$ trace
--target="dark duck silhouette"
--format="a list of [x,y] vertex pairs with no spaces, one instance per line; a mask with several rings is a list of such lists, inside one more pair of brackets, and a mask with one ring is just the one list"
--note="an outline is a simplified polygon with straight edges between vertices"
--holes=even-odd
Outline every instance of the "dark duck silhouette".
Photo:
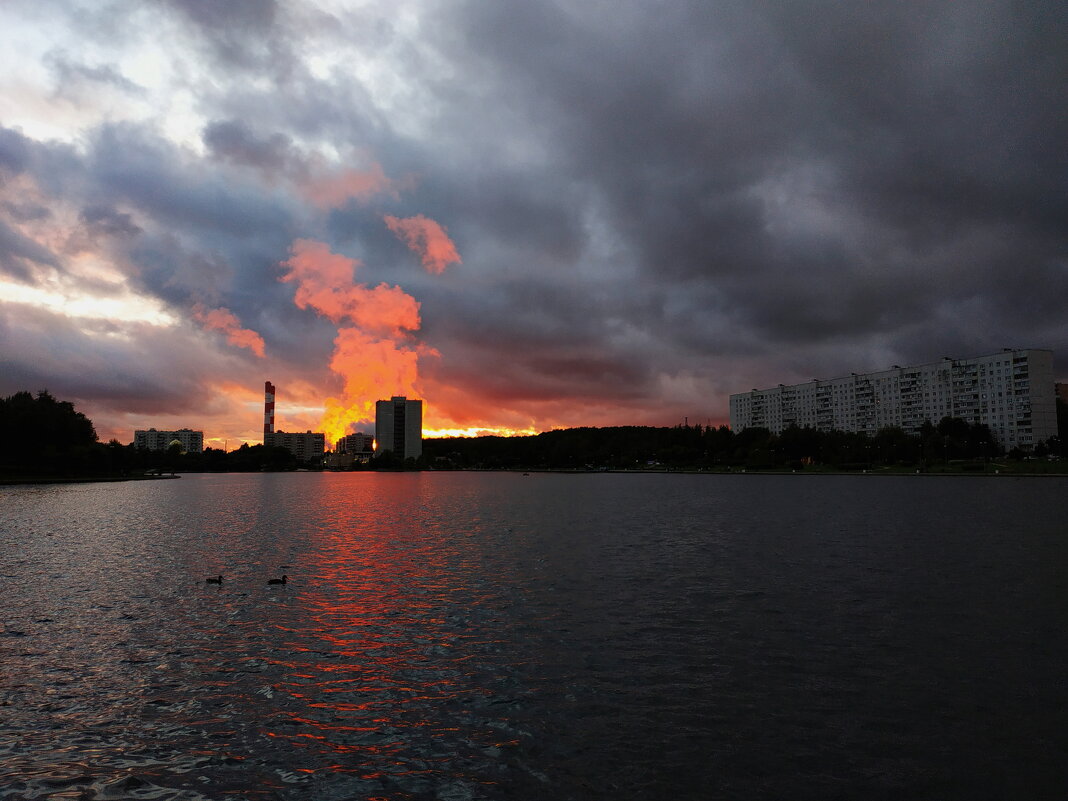
[[268,580],[267,584],[272,585],[283,585],[287,584],[287,577],[284,573],[280,579],[272,579]]
[[212,584],[217,584],[221,585],[222,581],[222,576],[213,577],[206,578],[204,582]]

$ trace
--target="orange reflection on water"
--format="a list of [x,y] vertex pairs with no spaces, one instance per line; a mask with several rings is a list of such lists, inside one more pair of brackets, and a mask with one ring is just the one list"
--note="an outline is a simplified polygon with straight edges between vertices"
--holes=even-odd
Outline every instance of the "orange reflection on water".
[[270,689],[289,698],[285,705],[295,709],[282,720],[271,720],[267,727],[271,736],[285,739],[294,747],[346,755],[346,764],[332,764],[331,770],[369,777],[384,769],[392,776],[428,774],[452,755],[446,742],[462,742],[474,750],[516,744],[500,731],[481,730],[471,705],[487,693],[472,680],[474,654],[468,647],[493,647],[493,640],[471,623],[471,611],[480,600],[462,579],[470,568],[451,541],[448,527],[421,516],[418,476],[350,476],[327,476],[314,484],[323,494],[310,500],[321,510],[321,526],[312,536],[314,575],[304,577],[287,588],[300,610],[299,617],[276,624],[288,641],[281,654],[270,659],[286,676]]

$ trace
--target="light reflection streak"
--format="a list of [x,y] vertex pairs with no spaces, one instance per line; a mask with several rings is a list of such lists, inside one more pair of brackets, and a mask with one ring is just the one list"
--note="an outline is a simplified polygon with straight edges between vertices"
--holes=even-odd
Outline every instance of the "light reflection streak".
[[[265,723],[265,734],[294,748],[345,755],[345,763],[331,762],[327,770],[368,778],[435,775],[456,757],[449,745],[462,730],[468,747],[478,750],[517,746],[519,740],[491,727],[472,731],[472,702],[489,694],[474,678],[475,649],[492,647],[494,639],[463,628],[463,621],[471,616],[472,588],[456,587],[454,551],[441,527],[413,521],[398,525],[396,505],[414,508],[412,498],[348,497],[327,493],[306,500],[321,510],[323,525],[312,534],[317,575],[298,596],[302,614],[295,620],[274,624],[287,645],[264,659],[284,675],[270,689],[291,699],[279,705],[296,707],[285,718],[274,716]],[[406,485],[395,488],[402,492],[412,488]]]

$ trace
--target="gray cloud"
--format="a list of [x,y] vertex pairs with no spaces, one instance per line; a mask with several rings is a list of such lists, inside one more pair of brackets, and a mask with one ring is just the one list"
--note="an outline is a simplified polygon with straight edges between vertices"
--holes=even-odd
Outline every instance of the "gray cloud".
[[0,203],[0,207],[9,218],[19,223],[47,220],[53,216],[51,210],[46,206],[36,203],[17,200],[5,200]]
[[120,212],[109,206],[97,204],[84,207],[79,217],[92,234],[123,238],[129,238],[141,233],[141,229],[134,223],[131,214]]
[[284,80],[295,64],[295,57],[283,26],[278,25],[281,15],[280,7],[276,0],[231,0],[222,4],[210,0],[163,0],[164,4],[172,8],[189,23],[196,38],[221,68],[271,74],[276,79]]
[[29,281],[35,273],[34,264],[55,267],[59,265],[59,261],[53,253],[35,241],[23,235],[0,220],[0,270],[18,280]]
[[239,120],[220,120],[210,124],[205,128],[203,138],[213,156],[233,163],[256,167],[262,169],[283,172],[289,167],[294,157],[291,140],[283,134],[260,136],[245,123]]
[[19,131],[0,126],[0,167],[8,177],[23,172],[27,167],[31,159],[32,142]]
[[126,77],[114,64],[100,64],[93,66],[72,61],[63,50],[53,50],[45,56],[45,61],[51,66],[56,78],[56,96],[71,99],[75,94],[75,87],[79,84],[102,85],[112,87],[129,95],[142,96],[146,93],[144,87]]

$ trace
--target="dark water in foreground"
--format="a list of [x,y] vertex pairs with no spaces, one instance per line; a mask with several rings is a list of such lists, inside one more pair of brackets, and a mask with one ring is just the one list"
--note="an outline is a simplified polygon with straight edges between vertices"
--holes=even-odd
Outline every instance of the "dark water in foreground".
[[[0,798],[143,799],[1050,799],[1068,798],[1068,480],[1023,479],[653,475],[366,474],[265,474],[186,477],[165,482],[0,488]],[[286,587],[267,587],[266,579],[287,573]],[[203,581],[224,573],[221,588]]]

